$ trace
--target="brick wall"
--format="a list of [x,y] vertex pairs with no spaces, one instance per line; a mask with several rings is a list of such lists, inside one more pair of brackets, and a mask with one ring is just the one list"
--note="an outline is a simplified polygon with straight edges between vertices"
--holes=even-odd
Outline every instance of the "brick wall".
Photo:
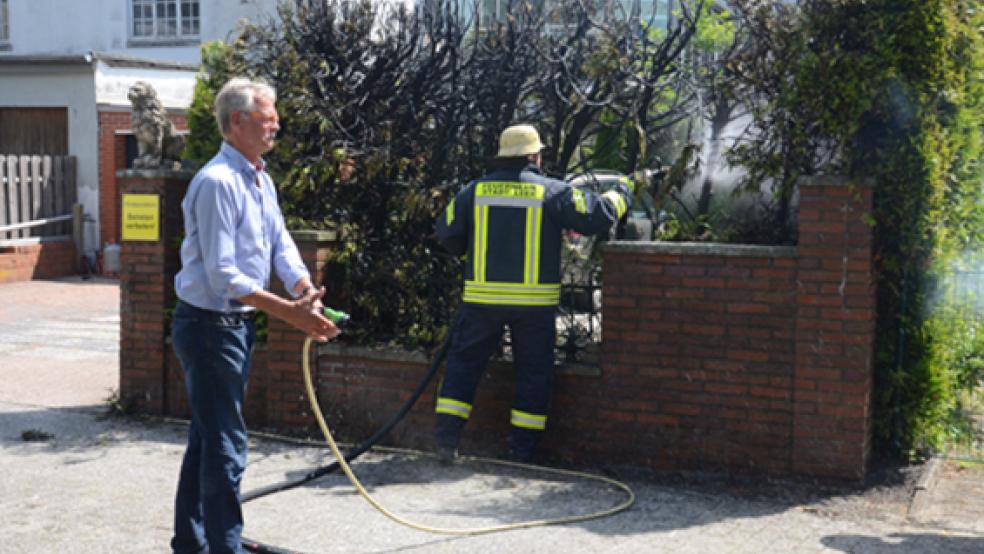
[[[410,353],[387,349],[352,347],[330,344],[320,346],[314,378],[324,414],[337,438],[352,442],[361,442],[390,420],[426,375],[435,353]],[[461,451],[471,454],[502,457],[506,451],[514,376],[512,365],[494,360],[489,366],[476,395],[474,410],[460,444]],[[545,446],[554,460],[588,465],[600,459],[590,457],[589,449],[599,445],[586,445],[570,427],[576,423],[570,416],[578,407],[568,404],[573,389],[583,395],[591,394],[597,383],[598,368],[560,368],[555,383],[554,405],[548,421],[549,433]],[[441,375],[440,371],[427,386],[415,406],[393,430],[382,444],[432,450],[433,408]],[[307,427],[300,430],[321,436],[310,415],[310,407],[304,406]]]
[[583,419],[604,422],[594,440],[608,439],[631,444],[614,461],[629,463],[639,446],[661,466],[705,468],[744,467],[772,472],[787,472],[793,413],[792,394],[796,305],[796,260],[794,248],[691,244],[627,243],[608,248],[604,256],[604,307],[602,381],[605,395],[593,395]]
[[[547,460],[578,465],[618,464],[662,470],[705,469],[857,479],[863,477],[870,449],[874,300],[870,229],[861,220],[871,206],[871,190],[831,178],[803,182],[800,191],[800,244],[796,247],[662,243],[610,243],[604,250],[604,333],[600,365],[558,368],[543,452]],[[360,441],[389,419],[425,375],[429,361],[425,355],[328,345],[320,346],[314,367],[317,392],[331,427],[345,440]],[[246,409],[250,424],[298,434],[317,434],[299,373],[302,336],[274,320],[267,349],[256,354]],[[503,455],[514,379],[511,365],[493,362],[483,379],[461,447],[468,453]],[[436,379],[386,443],[430,449]],[[177,366],[172,361],[157,369],[158,389],[163,374],[172,400],[161,404],[165,412],[180,414],[186,409]],[[330,242],[299,242],[310,268],[321,273]],[[123,267],[140,267],[153,275],[153,263],[133,264],[126,257],[140,252],[124,247]],[[138,396],[147,392],[123,377],[131,386],[125,394]],[[121,362],[122,372],[136,372]]]
[[176,241],[181,235],[180,203],[191,177],[190,172],[174,171],[125,170],[118,172],[120,193],[159,195],[160,232],[158,241],[125,241],[121,243],[120,296],[121,323],[120,342],[120,398],[140,411],[156,414],[167,413],[169,353],[165,346],[165,309],[173,307],[173,277],[179,265],[178,247]]
[[[860,217],[871,208],[871,189],[851,186],[835,179],[814,179],[801,185],[800,245],[796,247],[624,242],[607,245],[604,255],[604,331],[600,369],[570,368],[558,370],[544,448],[554,460],[578,464],[614,463],[661,469],[707,469],[859,479],[864,475],[870,450],[872,366],[875,309],[871,255],[871,230]],[[389,416],[425,372],[425,364],[375,358],[359,350],[324,346],[319,375],[319,394],[334,425],[351,440],[365,436]],[[465,451],[494,455],[504,453],[513,380],[511,366],[494,363],[483,378],[462,446]],[[393,443],[429,449],[434,384],[408,418],[393,434]]]
[[[555,461],[582,465],[621,464],[664,470],[741,468],[770,473],[789,473],[795,349],[796,256],[794,248],[705,245],[621,243],[608,247],[604,259],[604,332],[601,368],[577,366],[558,368],[543,450]],[[423,358],[413,363],[398,355],[381,356],[369,350],[323,346],[318,378],[320,396],[330,419],[350,441],[363,437],[386,420],[426,372]],[[498,456],[505,452],[514,379],[512,365],[493,362],[484,376],[462,444],[463,451]],[[429,449],[436,380],[404,423],[393,434],[392,443]]]
[[[99,203],[100,219],[99,223],[100,235],[99,247],[107,243],[120,243],[120,188],[117,178],[117,172],[126,168],[125,134],[119,134],[120,131],[131,131],[131,115],[129,111],[100,111],[98,115],[99,137]],[[169,113],[169,118],[179,130],[187,130],[186,115],[177,113]]]
[[861,219],[872,207],[871,187],[851,188],[833,177],[810,180],[810,186],[801,187],[800,230],[797,271],[796,372],[793,385],[795,412],[792,466],[795,473],[855,477],[862,475],[871,449],[874,342],[876,307],[871,249],[872,229]]
[[48,242],[18,246],[0,247],[0,283],[26,281],[34,279],[46,279],[76,274],[76,252],[74,241],[66,241]]
[[99,247],[108,242],[119,243],[119,189],[117,181],[117,171],[125,169],[125,143],[123,135],[116,135],[117,131],[127,130],[131,128],[129,112],[100,111],[98,115],[99,137],[99,189],[100,235]]
[[[248,399],[244,407],[244,417],[250,425],[289,433],[316,432],[317,426],[311,415],[300,369],[300,350],[304,340],[304,335],[278,319],[270,318],[267,328],[268,340],[267,344],[258,344],[253,353],[251,363]],[[178,417],[190,417],[181,365],[174,354],[168,338],[164,343],[163,377],[165,384],[161,411],[165,414]],[[323,282],[328,253],[335,239],[334,233],[314,231],[296,231],[291,233],[315,282]],[[148,300],[162,302],[161,311],[174,305],[173,276],[180,267],[180,260],[175,256],[166,272],[168,289],[163,297],[154,296]],[[281,283],[274,277],[273,291],[282,296],[287,295]]]

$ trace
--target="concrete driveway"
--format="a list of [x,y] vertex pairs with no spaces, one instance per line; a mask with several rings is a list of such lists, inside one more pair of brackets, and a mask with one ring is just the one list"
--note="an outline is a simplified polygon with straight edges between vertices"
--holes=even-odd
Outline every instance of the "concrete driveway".
[[89,280],[72,277],[58,280],[21,282],[0,285],[0,379],[4,399],[15,399],[20,402],[53,407],[93,407],[103,403],[119,386],[119,286],[116,280],[94,278]]

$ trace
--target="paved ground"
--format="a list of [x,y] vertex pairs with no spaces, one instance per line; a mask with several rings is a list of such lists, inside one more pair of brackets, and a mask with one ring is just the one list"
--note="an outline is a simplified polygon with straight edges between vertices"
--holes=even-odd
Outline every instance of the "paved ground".
[[119,316],[119,289],[116,281],[108,280],[71,278],[59,281],[40,281],[0,284],[0,386],[4,400],[15,400],[28,404],[56,407],[97,405],[106,399],[118,386]]
[[[878,471],[870,485],[853,491],[780,481],[746,481],[698,475],[686,477],[620,473],[638,496],[633,508],[611,517],[580,523],[467,537],[437,535],[409,529],[387,520],[360,498],[342,476],[330,476],[308,486],[260,499],[245,505],[248,537],[310,553],[456,552],[615,553],[801,553],[832,552],[904,554],[984,552],[984,471],[943,464],[931,475],[916,467]],[[0,535],[5,553],[121,553],[166,552],[170,526],[171,501],[184,440],[183,424],[104,417],[109,390],[116,387],[118,324],[118,290],[115,282],[68,280],[0,285]],[[354,468],[381,503],[413,521],[444,527],[475,527],[580,513],[618,504],[623,495],[607,485],[472,462],[446,467],[419,453],[390,451],[363,455]],[[254,437],[244,484],[246,490],[294,477],[328,459],[322,449]],[[925,486],[916,514],[908,513],[916,485]]]

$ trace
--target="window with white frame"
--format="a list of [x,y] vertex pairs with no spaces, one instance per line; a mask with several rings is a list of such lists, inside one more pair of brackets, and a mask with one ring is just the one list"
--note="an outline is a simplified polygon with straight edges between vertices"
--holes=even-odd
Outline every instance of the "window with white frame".
[[9,21],[8,0],[0,0],[0,43],[7,43],[9,40]]
[[200,32],[200,0],[131,0],[131,38],[138,41],[147,41],[198,40]]

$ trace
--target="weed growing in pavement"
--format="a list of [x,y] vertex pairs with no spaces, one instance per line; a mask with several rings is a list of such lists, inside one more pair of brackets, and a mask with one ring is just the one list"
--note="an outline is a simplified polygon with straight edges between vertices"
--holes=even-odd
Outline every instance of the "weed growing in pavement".
[[125,400],[121,397],[119,389],[109,389],[109,396],[103,400],[106,404],[106,410],[97,418],[103,420],[115,417],[129,416],[133,414],[134,410],[133,400],[129,399]]

